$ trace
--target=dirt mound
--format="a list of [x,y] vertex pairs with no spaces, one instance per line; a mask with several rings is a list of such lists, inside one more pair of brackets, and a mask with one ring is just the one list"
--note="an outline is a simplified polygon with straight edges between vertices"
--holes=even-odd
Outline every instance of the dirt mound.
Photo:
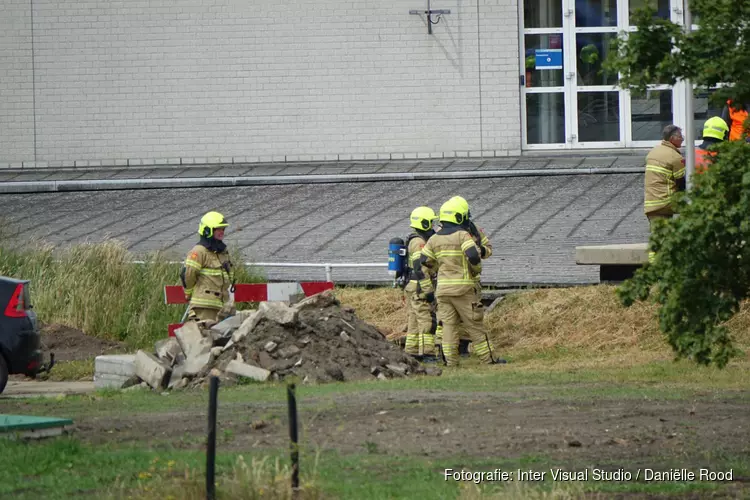
[[106,340],[90,336],[78,329],[59,324],[40,325],[41,339],[45,353],[53,352],[57,361],[87,360],[103,354],[108,354],[125,351],[126,347],[124,343]]
[[425,367],[390,341],[375,327],[360,320],[351,308],[342,307],[331,292],[323,292],[290,307],[283,303],[262,303],[257,311],[243,311],[221,323],[201,329],[194,323],[189,323],[176,332],[178,337],[157,344],[156,353],[162,365],[169,365],[173,373],[160,381],[174,388],[201,385],[212,375],[220,376],[224,382],[233,382],[242,377],[263,381],[296,377],[303,382],[311,383],[404,377],[416,374],[439,375],[442,371],[435,367]]

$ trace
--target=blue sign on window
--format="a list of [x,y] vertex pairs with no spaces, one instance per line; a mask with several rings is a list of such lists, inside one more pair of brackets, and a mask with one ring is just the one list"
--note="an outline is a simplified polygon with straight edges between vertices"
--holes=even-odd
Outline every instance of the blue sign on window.
[[563,69],[562,60],[562,49],[535,49],[535,70],[559,70]]

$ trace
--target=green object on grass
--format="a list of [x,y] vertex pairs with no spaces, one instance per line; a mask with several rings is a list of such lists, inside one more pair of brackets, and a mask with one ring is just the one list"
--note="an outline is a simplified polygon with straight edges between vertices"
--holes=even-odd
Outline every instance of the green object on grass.
[[69,419],[19,415],[12,415],[0,414],[0,433],[47,429],[72,425],[73,421]]

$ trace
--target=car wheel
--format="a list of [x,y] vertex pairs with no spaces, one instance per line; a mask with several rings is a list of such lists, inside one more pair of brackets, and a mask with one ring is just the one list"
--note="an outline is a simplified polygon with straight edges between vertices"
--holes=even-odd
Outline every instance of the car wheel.
[[4,390],[8,380],[8,368],[4,358],[0,353],[0,395]]

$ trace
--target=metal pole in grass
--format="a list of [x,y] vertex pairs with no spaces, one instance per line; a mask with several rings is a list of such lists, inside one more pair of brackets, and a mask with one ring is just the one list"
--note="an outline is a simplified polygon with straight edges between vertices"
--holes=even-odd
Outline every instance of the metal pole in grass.
[[215,466],[216,444],[216,427],[217,405],[219,382],[219,378],[213,375],[210,379],[209,405],[208,424],[207,456],[206,469],[206,496],[207,500],[215,500]]
[[289,425],[291,448],[291,459],[292,467],[291,484],[293,497],[296,498],[299,490],[299,458],[298,435],[298,420],[296,400],[295,389],[295,384],[291,383],[287,385]]

